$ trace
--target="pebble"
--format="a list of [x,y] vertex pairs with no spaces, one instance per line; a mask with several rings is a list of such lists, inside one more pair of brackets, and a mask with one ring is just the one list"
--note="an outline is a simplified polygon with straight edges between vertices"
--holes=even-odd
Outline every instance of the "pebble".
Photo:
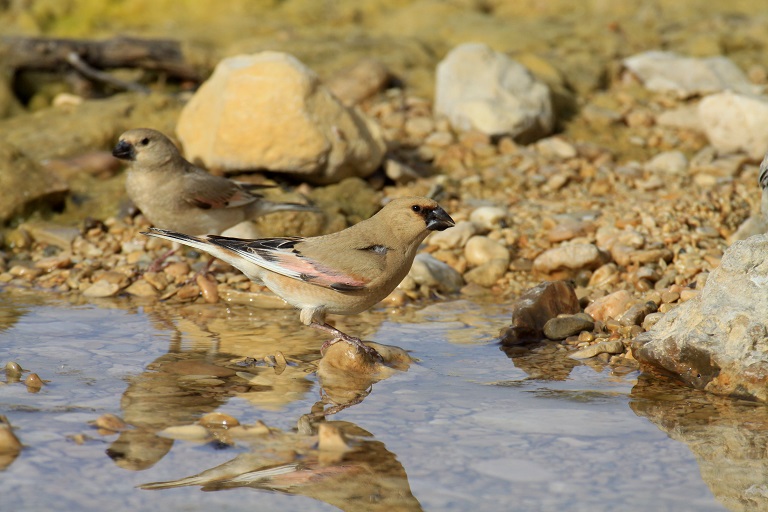
[[93,423],[93,425],[102,430],[115,432],[119,432],[127,429],[128,425],[119,417],[113,414],[107,413],[98,417]]
[[479,233],[486,233],[498,230],[506,226],[506,221],[509,211],[503,208],[494,206],[482,206],[473,210],[468,220],[477,227]]
[[651,313],[645,316],[642,323],[642,328],[647,331],[651,329],[664,315],[664,313],[659,311],[660,312]]
[[458,221],[454,227],[440,232],[435,232],[428,238],[427,243],[430,245],[445,249],[460,248],[464,247],[469,239],[479,231],[473,222],[467,221]]
[[583,311],[596,320],[605,322],[607,320],[613,318],[617,318],[628,309],[629,305],[633,298],[631,294],[625,290],[619,290],[596,300],[587,306]]
[[[543,330],[544,334],[548,339],[555,340],[562,340],[570,336],[575,335],[583,331],[591,331],[594,327],[594,322],[592,318],[585,314],[577,314],[575,315],[562,315],[548,320],[544,326]],[[583,341],[590,341],[588,340],[580,340]]]
[[5,364],[5,373],[7,378],[19,378],[22,374],[23,370],[21,366],[17,363],[12,361]]
[[[163,273],[172,279],[173,281],[178,282],[182,279],[185,279],[191,270],[190,265],[186,262],[171,262],[163,268]],[[149,274],[145,272],[145,279],[147,274]]]
[[470,265],[477,266],[485,264],[495,260],[500,260],[505,272],[510,260],[510,254],[508,249],[500,243],[485,236],[474,236],[467,241],[464,252],[467,261]]
[[606,341],[597,343],[576,351],[569,354],[569,357],[573,359],[588,359],[599,355],[600,354],[619,354],[624,352],[625,348],[623,342],[618,340]]
[[657,307],[655,303],[649,301],[647,302],[633,305],[619,317],[619,321],[622,325],[629,326],[640,325],[648,314],[653,313],[657,311]]
[[25,378],[24,383],[28,389],[39,389],[43,387],[43,382],[41,378],[35,373],[31,373]]
[[461,274],[445,263],[426,253],[422,253],[417,255],[406,279],[400,286],[401,289],[408,290],[412,290],[419,286],[427,286],[441,293],[454,293],[459,291],[464,285],[464,280]]
[[550,274],[556,270],[567,269],[598,268],[603,262],[603,257],[599,249],[593,244],[578,244],[574,243],[560,246],[548,250],[539,255],[533,262],[533,270],[544,274]]
[[163,291],[168,285],[168,280],[165,273],[159,272],[145,272],[142,277],[148,283],[158,291]]
[[198,274],[196,278],[196,282],[200,289],[203,299],[208,303],[212,304],[218,302],[219,298],[217,285],[216,281],[202,274]]
[[157,435],[168,438],[173,439],[193,441],[203,441],[209,438],[210,434],[207,428],[201,425],[183,425],[181,426],[174,426],[168,427],[158,432]]
[[240,425],[240,422],[235,418],[227,414],[218,412],[214,412],[203,415],[198,421],[198,424],[208,428],[227,428]]
[[486,287],[494,286],[500,278],[504,276],[508,268],[508,262],[502,259],[494,259],[473,268],[464,274],[464,279],[469,283],[474,283]]
[[100,298],[111,297],[115,295],[119,292],[120,288],[118,284],[110,282],[106,280],[100,280],[87,287],[82,293],[84,296],[94,298]]
[[126,288],[125,287],[125,292],[131,295],[139,297],[155,297],[158,295],[158,291],[151,285],[147,281],[143,280],[139,280],[134,282]]

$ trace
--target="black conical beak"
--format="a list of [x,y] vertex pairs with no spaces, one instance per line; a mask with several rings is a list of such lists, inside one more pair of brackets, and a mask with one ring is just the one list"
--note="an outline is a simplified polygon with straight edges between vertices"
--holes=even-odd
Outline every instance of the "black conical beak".
[[112,155],[117,158],[122,159],[130,160],[134,159],[135,155],[134,148],[131,144],[121,139],[112,151]]
[[427,229],[433,231],[442,231],[455,225],[453,219],[440,207],[438,207],[428,213],[425,220]]

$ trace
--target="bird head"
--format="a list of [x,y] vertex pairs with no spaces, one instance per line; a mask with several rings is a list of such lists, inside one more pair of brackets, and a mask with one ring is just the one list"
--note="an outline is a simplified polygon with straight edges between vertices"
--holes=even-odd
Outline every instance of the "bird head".
[[174,144],[164,135],[158,131],[150,129],[141,128],[127,131],[121,135],[118,142],[112,151],[112,155],[120,159],[138,163],[147,168],[159,167],[180,155]]
[[442,231],[455,225],[453,220],[437,202],[424,197],[407,197],[391,200],[376,216],[388,224],[398,233],[406,239],[423,239],[429,231]]

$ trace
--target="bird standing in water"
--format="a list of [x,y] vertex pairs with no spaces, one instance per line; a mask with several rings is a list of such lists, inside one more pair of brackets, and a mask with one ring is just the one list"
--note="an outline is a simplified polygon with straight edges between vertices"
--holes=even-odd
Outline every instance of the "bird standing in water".
[[270,238],[250,240],[211,235],[198,237],[166,230],[154,229],[145,234],[177,242],[205,251],[237,268],[252,280],[261,282],[288,303],[299,309],[302,323],[331,333],[335,338],[330,343],[343,340],[371,354],[376,354],[358,338],[349,335],[327,324],[325,320],[328,313],[346,315],[359,313],[371,307],[389,295],[408,273],[420,244],[431,231],[441,231],[453,226],[455,221],[434,201],[423,197],[409,197],[392,200],[372,217],[339,232],[315,237]]

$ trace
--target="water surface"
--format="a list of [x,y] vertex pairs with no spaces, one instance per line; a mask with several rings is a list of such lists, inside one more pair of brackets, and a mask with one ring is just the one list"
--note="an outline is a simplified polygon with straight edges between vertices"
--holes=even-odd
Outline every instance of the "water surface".
[[[3,510],[431,510],[674,511],[758,510],[768,502],[765,465],[768,415],[764,406],[708,396],[634,371],[567,360],[553,343],[528,350],[502,351],[493,338],[509,317],[504,305],[452,301],[394,311],[376,311],[338,320],[338,326],[377,342],[408,349],[417,362],[362,392],[363,401],[326,418],[346,435],[355,449],[341,453],[317,451],[307,430],[307,413],[322,410],[322,393],[315,370],[322,335],[300,325],[296,312],[223,305],[168,305],[121,299],[82,302],[5,289],[0,292],[0,363],[14,361],[49,382],[35,394],[20,381],[0,385],[0,413],[8,417],[25,448],[0,474]],[[251,426],[261,421],[273,430],[267,435],[233,441],[227,438],[206,442],[158,436],[163,429],[191,424],[212,411],[224,412]],[[106,412],[121,416],[132,428],[119,434],[100,431],[88,424]],[[266,365],[247,366],[245,358],[262,358],[281,350],[291,364],[280,372]],[[254,375],[252,382],[236,374],[240,369]]]

